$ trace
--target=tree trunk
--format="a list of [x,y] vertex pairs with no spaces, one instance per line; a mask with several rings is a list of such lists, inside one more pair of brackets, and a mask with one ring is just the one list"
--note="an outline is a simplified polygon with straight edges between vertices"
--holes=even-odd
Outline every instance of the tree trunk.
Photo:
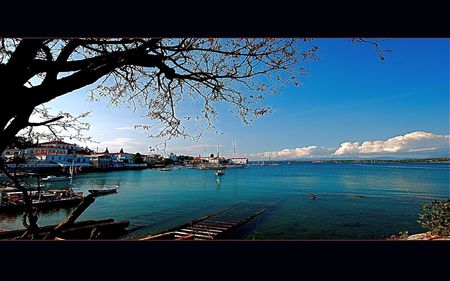
[[58,235],[66,228],[75,222],[75,221],[95,200],[93,194],[90,194],[85,197],[78,207],[65,219],[57,226],[44,237],[44,240],[51,239],[52,239]]

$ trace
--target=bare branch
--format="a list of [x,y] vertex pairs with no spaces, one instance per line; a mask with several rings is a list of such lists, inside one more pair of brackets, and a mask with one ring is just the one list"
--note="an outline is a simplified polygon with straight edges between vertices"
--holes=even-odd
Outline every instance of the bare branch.
[[28,122],[28,125],[31,126],[41,126],[46,125],[53,122],[60,120],[64,118],[64,116],[60,116],[56,117],[46,121],[36,123],[34,122]]

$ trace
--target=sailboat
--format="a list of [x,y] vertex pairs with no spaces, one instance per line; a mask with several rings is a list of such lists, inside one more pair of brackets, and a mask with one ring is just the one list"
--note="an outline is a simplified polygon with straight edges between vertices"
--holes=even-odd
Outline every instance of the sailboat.
[[218,168],[215,174],[217,175],[215,176],[221,176],[225,174],[223,170],[221,169],[220,168],[220,161],[219,150],[219,146],[218,144],[217,160],[217,168]]

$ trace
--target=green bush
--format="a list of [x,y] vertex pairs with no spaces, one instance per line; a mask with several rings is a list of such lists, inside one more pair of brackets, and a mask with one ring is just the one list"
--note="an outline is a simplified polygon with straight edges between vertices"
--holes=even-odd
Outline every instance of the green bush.
[[430,203],[425,204],[421,206],[421,211],[418,222],[421,226],[429,231],[434,234],[445,236],[450,236],[450,198],[442,201],[434,200]]

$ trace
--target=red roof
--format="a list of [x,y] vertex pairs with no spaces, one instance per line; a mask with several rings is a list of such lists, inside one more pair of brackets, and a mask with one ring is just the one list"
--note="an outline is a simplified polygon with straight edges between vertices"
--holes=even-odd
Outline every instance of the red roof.
[[72,144],[61,141],[52,141],[48,142],[41,143],[43,144],[58,144],[67,145],[71,145],[76,146],[76,144]]

